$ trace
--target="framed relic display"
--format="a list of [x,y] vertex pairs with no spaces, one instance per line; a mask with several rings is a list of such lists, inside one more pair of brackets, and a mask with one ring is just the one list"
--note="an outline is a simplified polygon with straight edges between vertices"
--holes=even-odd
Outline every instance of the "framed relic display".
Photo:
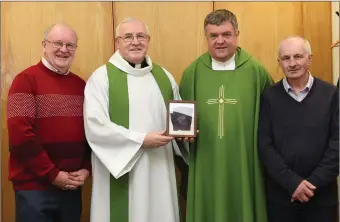
[[170,100],[168,104],[167,119],[167,135],[175,137],[196,137],[197,126],[196,119],[196,102],[194,101],[171,100]]

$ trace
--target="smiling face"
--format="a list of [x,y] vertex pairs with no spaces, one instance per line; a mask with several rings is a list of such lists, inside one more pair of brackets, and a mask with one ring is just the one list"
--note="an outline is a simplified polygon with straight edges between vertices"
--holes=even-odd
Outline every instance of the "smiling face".
[[304,40],[301,38],[290,38],[285,40],[280,44],[278,61],[280,65],[283,72],[288,79],[298,79],[306,77],[308,75],[308,71],[311,64],[312,59],[312,55],[306,50],[306,46]]
[[239,31],[235,29],[231,23],[226,21],[221,24],[222,25],[216,26],[218,25],[208,24],[205,28],[206,36],[208,43],[208,50],[211,56],[216,60],[222,62],[224,62],[230,59],[235,53],[236,52],[238,39]]
[[[76,50],[68,50],[65,44],[74,45],[78,44],[77,43],[77,37],[75,31],[71,28],[67,26],[63,25],[54,25],[49,32],[46,38],[43,42],[43,47],[44,57],[50,65],[51,65],[60,72],[65,73],[68,71],[74,59]],[[60,48],[55,47],[55,42],[60,42],[64,43],[64,45]]]
[[119,32],[120,36],[116,37],[116,45],[119,50],[121,56],[130,63],[139,64],[143,61],[147,53],[150,38],[147,33],[145,25],[140,21],[136,20],[136,21],[125,22],[120,25]]

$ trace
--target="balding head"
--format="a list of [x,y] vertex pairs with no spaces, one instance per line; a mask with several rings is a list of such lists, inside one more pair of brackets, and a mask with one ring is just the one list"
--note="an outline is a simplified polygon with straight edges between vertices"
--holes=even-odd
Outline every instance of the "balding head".
[[281,41],[278,48],[278,59],[280,56],[280,51],[283,45],[284,46],[288,44],[289,45],[295,44],[293,45],[302,45],[302,46],[304,50],[307,55],[311,55],[312,54],[311,47],[309,41],[300,36],[290,36]]
[[122,31],[121,30],[121,26],[124,26],[124,24],[133,22],[136,23],[141,23],[145,28],[145,33],[149,35],[149,30],[147,25],[142,21],[138,19],[132,17],[128,17],[126,18],[119,24],[118,25],[116,28],[116,30],[115,37],[119,37]]
[[63,31],[67,30],[72,33],[73,33],[73,34],[75,38],[75,42],[77,43],[78,39],[77,33],[76,32],[72,27],[65,23],[58,23],[54,24],[47,29],[44,33],[44,39],[48,39],[49,35],[52,34],[52,36],[54,32],[59,32],[57,31],[63,30]]

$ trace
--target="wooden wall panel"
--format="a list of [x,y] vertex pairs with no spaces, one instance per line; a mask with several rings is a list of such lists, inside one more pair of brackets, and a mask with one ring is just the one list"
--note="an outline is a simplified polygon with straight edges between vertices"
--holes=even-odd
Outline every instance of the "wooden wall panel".
[[[6,124],[6,111],[7,93],[11,83],[16,74],[36,62],[42,57],[41,42],[44,30],[53,23],[64,21],[74,27],[78,33],[79,39],[79,46],[72,70],[86,80],[97,67],[107,62],[113,51],[114,27],[126,17],[136,17],[147,23],[150,30],[151,39],[149,54],[153,61],[163,66],[171,72],[178,83],[185,68],[195,59],[207,50],[203,27],[204,17],[214,9],[227,8],[235,13],[239,22],[240,33],[239,44],[265,65],[275,81],[280,80],[283,76],[276,60],[278,43],[284,38],[290,35],[303,35],[311,42],[314,59],[312,70],[313,74],[323,79],[331,82],[331,52],[329,48],[331,41],[330,2],[164,2],[1,2],[1,113],[2,195],[2,222],[14,222],[14,196],[11,184],[7,179],[8,142]],[[81,222],[89,221],[90,179],[84,187],[84,214]]]
[[215,9],[224,8],[232,11],[237,16],[240,31],[239,44],[242,47],[263,63],[272,76],[275,81],[279,80],[284,76],[277,62],[277,52],[280,41],[291,35],[300,35],[305,37],[311,42],[312,50],[314,54],[314,62],[311,68],[313,75],[317,76],[327,81],[331,82],[332,77],[331,68],[331,57],[329,47],[327,48],[331,43],[330,2],[324,2],[241,2],[214,2]]
[[277,51],[279,42],[285,37],[293,34],[298,35],[302,35],[301,12],[301,2],[241,2],[243,3],[235,2],[215,2],[215,9],[224,8],[233,12],[236,16],[238,20],[240,33],[239,40],[239,45],[254,56],[256,58],[262,62],[275,81],[277,81],[283,77],[283,75],[279,67],[277,60]]
[[332,50],[329,48],[332,43],[332,36],[331,13],[331,2],[303,2],[302,5],[303,6],[302,15],[303,32],[305,37],[309,40],[311,45],[313,56],[313,60],[311,70],[312,74],[319,77],[324,80],[333,83],[332,70]]
[[[14,222],[14,196],[11,183],[7,180],[8,172],[7,164],[8,160],[8,144],[6,122],[6,106],[8,90],[15,75],[27,67],[37,63],[42,56],[42,50],[41,43],[45,29],[57,22],[65,22],[74,27],[78,34],[78,47],[75,60],[71,70],[86,80],[97,67],[107,62],[112,52],[113,47],[112,43],[113,35],[112,6],[112,2],[1,2],[1,63],[2,67],[1,72],[1,87],[2,139],[1,143],[2,153],[2,221],[9,222]],[[89,221],[89,211],[91,184],[91,180],[88,180],[85,186],[83,195],[84,201],[83,218],[82,222]]]
[[213,10],[213,2],[124,2],[114,2],[114,20],[115,28],[125,17],[134,17],[142,20],[148,25],[150,33],[151,39],[148,53],[153,61],[165,67],[175,78],[178,83],[185,68],[195,59],[201,54],[207,50],[204,34],[203,23],[205,16]]

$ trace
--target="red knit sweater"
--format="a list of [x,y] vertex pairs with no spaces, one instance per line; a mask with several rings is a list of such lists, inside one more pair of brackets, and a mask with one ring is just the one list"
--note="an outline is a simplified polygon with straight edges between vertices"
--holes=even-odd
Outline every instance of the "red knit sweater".
[[9,90],[7,109],[7,119],[10,149],[9,168],[9,179],[13,182],[14,190],[37,190],[48,189],[60,171],[72,172],[81,169],[86,169],[90,171],[90,149],[85,138],[83,119],[83,106],[85,82],[79,77],[72,73],[65,75],[60,75],[50,70],[46,67],[41,62],[28,68],[16,76]]

